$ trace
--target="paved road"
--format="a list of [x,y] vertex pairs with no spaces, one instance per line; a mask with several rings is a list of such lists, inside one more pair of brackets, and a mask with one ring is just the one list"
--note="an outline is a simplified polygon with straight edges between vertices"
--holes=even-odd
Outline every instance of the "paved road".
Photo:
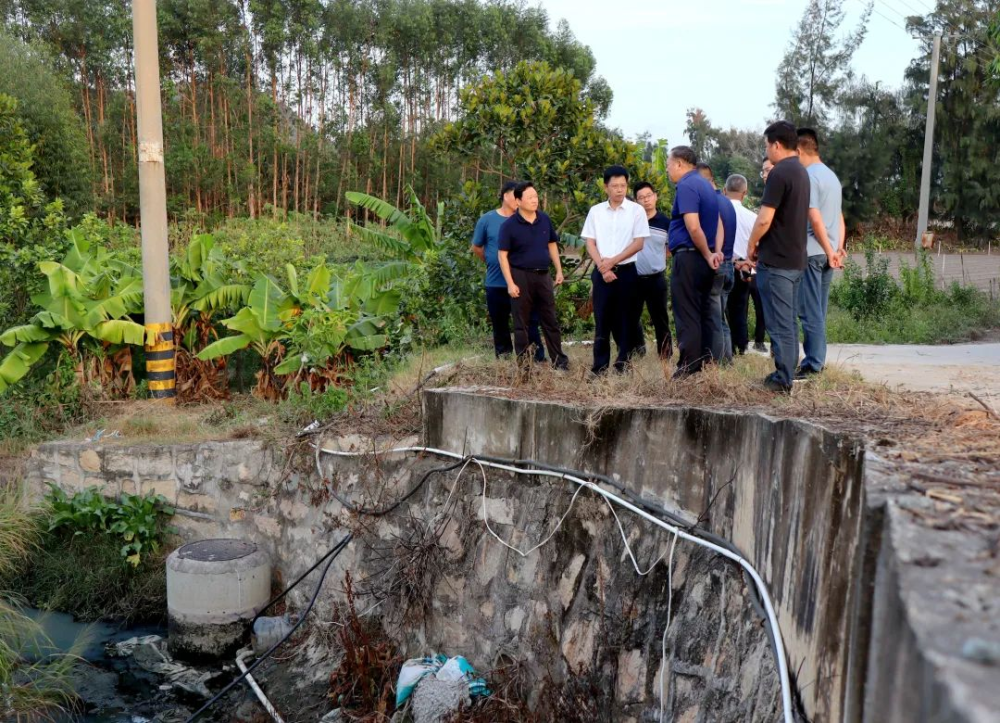
[[970,391],[984,398],[991,397],[994,406],[1000,408],[1000,343],[932,346],[916,345],[845,345],[833,344],[828,347],[827,364],[856,369],[867,380],[919,391],[954,392],[964,394]]
[[[931,254],[931,260],[939,287],[949,287],[953,281],[958,281],[964,285],[973,285],[986,292],[992,292],[995,298],[1000,298],[1000,249],[994,249],[991,254]],[[889,260],[889,272],[898,278],[901,260],[912,267],[916,264],[913,253],[887,252],[881,255]],[[857,251],[850,254],[850,258],[865,269],[865,257],[863,252]],[[841,272],[836,272],[835,277],[839,277]]]

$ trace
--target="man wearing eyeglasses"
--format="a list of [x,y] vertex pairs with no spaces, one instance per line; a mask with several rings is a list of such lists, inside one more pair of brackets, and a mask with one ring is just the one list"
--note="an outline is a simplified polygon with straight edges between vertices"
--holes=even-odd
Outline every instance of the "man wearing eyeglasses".
[[635,338],[636,321],[639,316],[636,262],[636,256],[651,233],[644,209],[627,198],[629,175],[627,169],[617,164],[606,169],[603,175],[604,185],[608,200],[594,206],[589,210],[581,235],[585,239],[587,251],[595,267],[592,274],[595,329],[592,374],[597,375],[604,374],[611,364],[611,339],[613,338],[619,350],[613,365],[616,372],[623,373],[640,340]]
[[[646,239],[642,249],[637,255],[636,266],[638,276],[639,312],[640,316],[644,305],[648,311],[654,328],[658,355],[662,361],[672,357],[672,343],[667,302],[668,288],[665,271],[666,267],[666,248],[669,219],[657,209],[658,196],[651,184],[644,181],[634,185],[634,196],[645,212],[651,235]],[[639,353],[645,353],[641,323],[638,318]]]

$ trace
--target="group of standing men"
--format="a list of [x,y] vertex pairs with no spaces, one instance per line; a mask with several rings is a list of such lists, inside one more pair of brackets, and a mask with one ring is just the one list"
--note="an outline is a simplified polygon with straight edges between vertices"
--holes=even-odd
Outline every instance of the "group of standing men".
[[[833,269],[842,266],[844,229],[839,180],[820,160],[817,133],[780,120],[766,128],[765,191],[757,215],[742,205],[749,185],[745,176],[730,175],[723,191],[717,188],[710,168],[687,146],[677,146],[669,152],[667,170],[676,191],[670,219],[657,210],[657,194],[650,182],[638,182],[632,189],[635,201],[629,199],[629,173],[622,165],[607,168],[603,177],[607,200],[590,208],[581,234],[594,267],[592,274],[595,327],[592,373],[624,372],[634,355],[646,353],[640,317],[645,306],[654,327],[658,354],[664,361],[673,355],[668,315],[667,257],[673,258],[670,289],[678,344],[677,378],[698,373],[707,362],[725,363],[748,349],[747,299],[752,294],[758,314],[755,347],[761,349],[765,324],[771,339],[775,370],[763,382],[771,390],[789,392],[794,381],[822,371],[826,358],[825,320]],[[523,360],[535,345],[535,360],[543,359],[542,335],[555,368],[568,369],[555,310],[554,287],[563,283],[556,229],[539,206],[537,191],[530,182],[508,183],[501,190],[500,207],[478,220],[472,248],[487,264],[487,299],[497,356],[514,352]],[[799,365],[798,318],[802,323],[804,355]],[[510,345],[509,315],[514,314],[514,344]],[[612,339],[618,349],[612,361]]]

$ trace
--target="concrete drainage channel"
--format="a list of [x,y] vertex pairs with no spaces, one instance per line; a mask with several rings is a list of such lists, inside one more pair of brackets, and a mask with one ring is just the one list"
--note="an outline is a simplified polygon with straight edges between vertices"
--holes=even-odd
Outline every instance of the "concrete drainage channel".
[[[400,498],[443,460],[404,454],[352,457],[321,454],[321,477],[306,464],[288,478],[283,453],[249,440],[152,448],[52,443],[39,448],[27,467],[27,483],[37,494],[47,481],[76,488],[100,483],[110,495],[122,489],[157,488],[181,509],[175,524],[189,541],[219,538],[247,539],[269,555],[282,580],[293,581],[350,528],[357,537],[333,563],[312,615],[319,630],[334,624],[349,570],[359,611],[389,632],[404,658],[435,652],[463,656],[484,673],[515,660],[532,683],[522,691],[532,706],[543,706],[553,690],[579,690],[599,702],[597,720],[775,721],[790,707],[813,721],[991,721],[1000,707],[1000,667],[961,658],[967,639],[999,644],[994,605],[1000,590],[976,589],[959,618],[933,621],[922,607],[932,571],[919,563],[901,471],[867,455],[862,443],[804,422],[696,409],[615,409],[598,412],[563,405],[507,400],[468,390],[426,391],[423,444],[459,454],[537,460],[559,467],[612,476],[629,494],[600,486],[627,501],[641,498],[736,546],[769,593],[784,655],[776,657],[766,619],[739,564],[674,532],[566,477],[527,476],[471,463],[432,478],[398,509],[360,525],[330,490],[361,507]],[[309,657],[273,666],[257,680],[284,720],[318,720],[326,710],[304,711],[308,689],[325,695],[337,652],[329,637],[302,644]],[[371,439],[318,440],[329,451],[367,452]],[[318,572],[287,596],[292,611],[306,608]],[[436,536],[417,570],[406,567],[430,532]],[[918,544],[932,550],[939,539],[922,532]],[[948,575],[961,577],[967,566],[956,564]],[[787,685],[775,660],[787,662]],[[939,622],[949,627],[953,640],[941,635]]]

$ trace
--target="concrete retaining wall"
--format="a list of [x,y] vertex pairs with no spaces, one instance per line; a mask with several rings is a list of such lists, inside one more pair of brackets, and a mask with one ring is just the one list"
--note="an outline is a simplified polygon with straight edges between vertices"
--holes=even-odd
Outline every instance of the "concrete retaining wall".
[[[302,572],[349,528],[359,536],[335,565],[319,615],[342,599],[344,573],[352,571],[360,610],[373,606],[410,656],[434,650],[466,656],[483,670],[513,657],[529,666],[538,696],[546,679],[562,684],[572,674],[608,697],[602,703],[616,720],[658,720],[660,672],[671,720],[772,721],[780,715],[774,669],[760,620],[751,609],[737,568],[687,543],[678,543],[671,589],[662,563],[647,577],[636,576],[607,507],[585,492],[549,546],[523,560],[487,534],[481,520],[483,482],[477,467],[434,477],[404,510],[362,527],[330,494],[330,485],[357,500],[392,500],[442,460],[362,459],[324,458],[323,481],[315,473],[310,455],[294,461],[254,440],[239,441],[155,447],[53,443],[40,446],[26,465],[27,484],[38,495],[48,481],[73,490],[99,483],[106,492],[157,490],[179,506],[175,523],[186,540],[230,535],[256,541],[272,554],[285,581]],[[995,582],[984,586],[970,565],[989,550],[962,549],[970,564],[960,570],[928,565],[919,553],[930,540],[905,511],[915,505],[898,470],[876,459],[867,460],[862,444],[805,422],[699,409],[583,409],[552,403],[516,402],[460,389],[425,392],[425,442],[433,447],[522,458],[617,476],[639,494],[678,510],[740,546],[769,584],[805,710],[813,721],[989,721],[1000,705],[1000,669],[962,659],[957,651],[969,636],[1000,640],[995,620]],[[545,537],[570,503],[572,488],[556,481],[509,477],[490,471],[485,505],[496,532],[522,549]],[[668,549],[669,537],[624,512],[622,520],[643,569]],[[674,617],[667,636],[667,667],[661,671],[660,646],[668,598]],[[973,581],[969,594],[948,592],[949,579],[964,570]],[[940,560],[955,556],[958,542],[935,537]],[[961,598],[939,620],[932,613],[956,594]],[[355,439],[335,443],[370,450],[370,441]],[[300,603],[313,587],[308,581],[292,597]]]

